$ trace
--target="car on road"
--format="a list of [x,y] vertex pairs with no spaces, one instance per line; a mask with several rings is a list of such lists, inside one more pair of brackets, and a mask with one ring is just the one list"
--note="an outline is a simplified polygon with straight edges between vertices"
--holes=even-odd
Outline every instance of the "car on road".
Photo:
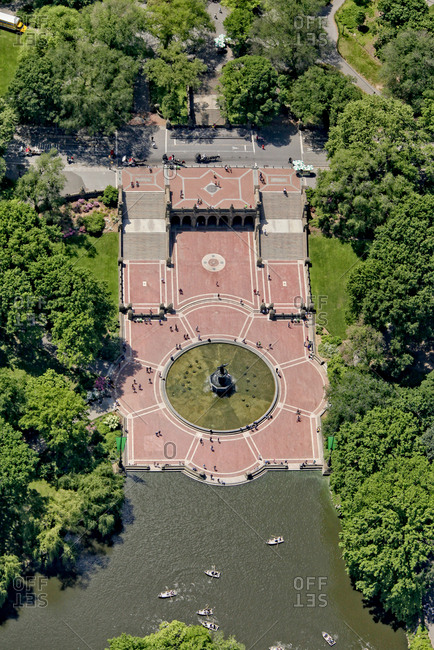
[[195,159],[197,164],[198,163],[204,163],[217,162],[221,159],[220,155],[205,155],[198,153],[197,152]]

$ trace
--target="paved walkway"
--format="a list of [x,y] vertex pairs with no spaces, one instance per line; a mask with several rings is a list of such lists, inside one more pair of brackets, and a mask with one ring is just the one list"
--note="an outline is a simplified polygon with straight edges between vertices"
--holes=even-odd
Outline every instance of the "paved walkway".
[[335,20],[335,15],[339,8],[344,4],[345,0],[334,0],[332,3],[327,5],[321,13],[326,19],[324,26],[330,40],[334,46],[334,50],[330,56],[325,59],[325,62],[334,65],[344,74],[354,78],[356,85],[363,91],[368,94],[380,94],[379,90],[377,89],[353,68],[339,53],[337,49],[338,33],[338,29]]
[[[176,313],[163,322],[139,323],[125,320],[125,335],[127,343],[127,359],[115,376],[120,410],[125,419],[128,439],[126,465],[130,468],[148,467],[157,471],[164,465],[184,468],[215,483],[237,484],[246,480],[246,474],[275,466],[297,469],[306,461],[314,468],[322,463],[322,439],[317,430],[324,405],[325,374],[320,366],[310,358],[304,343],[310,331],[303,323],[289,327],[286,321],[273,322],[259,312],[260,301],[273,302],[279,311],[297,311],[301,301],[306,301],[305,269],[302,260],[292,262],[266,261],[263,268],[257,267],[253,232],[213,231],[182,231],[177,233],[173,252],[174,268],[168,269],[163,261],[128,261],[124,273],[126,301],[132,303],[136,313],[158,309],[160,304],[173,302]],[[163,390],[164,374],[171,358],[178,354],[177,344],[184,349],[200,341],[206,343],[207,339],[237,341],[269,359],[270,363],[279,369],[279,395],[272,419],[261,422],[257,430],[217,435],[200,431],[178,420],[166,406]],[[216,267],[206,264],[207,255],[213,255],[224,262]],[[263,348],[257,350],[256,341],[262,341]]]

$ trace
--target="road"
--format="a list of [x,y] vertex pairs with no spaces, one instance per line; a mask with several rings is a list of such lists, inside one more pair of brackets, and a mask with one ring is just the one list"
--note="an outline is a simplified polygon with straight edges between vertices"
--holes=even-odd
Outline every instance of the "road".
[[[83,187],[87,190],[102,190],[108,184],[115,184],[114,168],[119,165],[123,155],[146,161],[151,165],[161,164],[163,152],[185,161],[189,165],[195,164],[196,153],[208,155],[217,154],[221,156],[220,165],[243,166],[262,166],[287,167],[290,156],[293,160],[301,159],[316,168],[327,167],[327,159],[323,148],[325,137],[324,133],[307,131],[300,132],[296,126],[289,122],[276,121],[275,123],[258,131],[219,128],[177,129],[168,130],[164,127],[146,126],[125,127],[112,137],[79,138],[61,133],[55,129],[40,127],[20,127],[9,147],[6,157],[9,177],[16,178],[37,158],[22,157],[19,152],[20,146],[30,145],[47,151],[54,147],[58,150],[64,161],[67,183],[65,193],[77,193]],[[114,163],[109,160],[110,149],[117,150],[118,156]],[[74,163],[68,166],[66,158],[74,155]]]
[[337,49],[338,31],[335,19],[335,15],[339,8],[344,4],[345,0],[333,0],[335,1],[325,7],[321,13],[324,18],[324,28],[334,48],[333,52],[323,61],[336,67],[344,74],[354,78],[356,85],[363,91],[368,94],[380,94],[380,92],[373,86],[352,67],[348,63],[339,53]]

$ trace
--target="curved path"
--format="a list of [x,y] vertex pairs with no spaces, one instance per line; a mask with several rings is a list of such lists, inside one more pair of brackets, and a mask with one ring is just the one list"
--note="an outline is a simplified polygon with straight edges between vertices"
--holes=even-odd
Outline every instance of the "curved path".
[[[313,467],[322,464],[322,438],[318,429],[324,405],[325,372],[317,363],[309,358],[309,351],[305,345],[309,330],[303,322],[289,327],[287,321],[273,322],[259,312],[260,301],[274,302],[279,311],[296,311],[300,300],[307,297],[303,262],[267,262],[262,270],[256,266],[255,244],[252,232],[209,231],[205,232],[183,231],[177,233],[173,254],[174,268],[168,269],[163,262],[127,262],[125,272],[126,302],[132,302],[137,313],[150,309],[157,310],[160,302],[173,303],[177,312],[161,322],[144,323],[125,321],[126,358],[116,375],[117,394],[121,414],[125,417],[127,434],[126,466],[130,469],[144,467],[159,471],[163,467],[184,468],[193,476],[219,484],[236,484],[247,480],[247,475],[275,466],[296,469],[306,462]],[[256,428],[219,436],[209,432],[202,432],[179,420],[166,406],[161,390],[165,369],[181,344],[183,350],[193,343],[209,339],[240,341],[267,358],[279,374],[279,396],[271,419],[264,420]],[[213,270],[206,263],[207,256],[217,254],[225,259],[223,266]]]
[[328,56],[324,58],[324,62],[332,65],[336,67],[344,74],[354,78],[357,86],[363,91],[368,94],[382,94],[373,86],[348,63],[339,53],[337,48],[338,36],[338,29],[335,20],[335,15],[346,0],[335,0],[332,3],[327,5],[320,14],[325,18],[324,25],[325,30],[333,46],[333,52]]

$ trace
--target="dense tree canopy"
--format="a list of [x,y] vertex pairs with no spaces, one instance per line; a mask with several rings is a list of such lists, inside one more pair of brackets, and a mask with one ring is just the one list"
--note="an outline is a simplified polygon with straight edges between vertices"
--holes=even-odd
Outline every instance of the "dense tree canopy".
[[148,28],[151,34],[158,38],[163,48],[167,48],[174,39],[178,39],[183,42],[197,38],[205,31],[213,31],[213,24],[207,11],[204,0],[149,0],[147,4],[147,14]]
[[419,440],[420,434],[420,429],[416,418],[410,413],[402,411],[394,406],[390,406],[386,408],[375,407],[362,418],[357,416],[355,422],[343,424],[337,435],[337,448],[333,455],[333,462],[334,472],[331,477],[331,485],[340,496],[346,508],[346,502],[350,503],[359,487],[369,476],[382,469],[391,458],[398,458],[411,457],[418,452],[422,457],[423,449]]
[[[136,22],[130,23],[129,18],[140,24],[144,20],[139,9],[127,0],[107,0],[89,9],[83,19],[75,10],[56,7],[44,7],[39,18],[44,25],[44,33],[37,41],[36,47],[24,45],[15,79],[10,89],[13,104],[22,122],[45,124],[55,123],[68,130],[78,130],[85,127],[91,134],[101,131],[111,133],[129,118],[133,100],[133,84],[139,68],[139,63],[124,52],[137,53],[139,48],[135,32]],[[57,31],[57,19],[61,29]]]
[[257,125],[263,124],[270,120],[277,112],[279,105],[277,88],[278,80],[277,73],[266,58],[258,56],[245,56],[227,63],[223,68],[220,83],[220,91],[219,102],[226,119],[233,124],[244,124],[248,122]]
[[264,12],[256,19],[252,29],[252,35],[255,51],[267,57],[279,70],[288,72],[295,76],[300,74],[315,63],[328,46],[328,41],[319,12],[326,4],[326,0],[300,0],[296,2],[289,2],[285,0],[269,0],[264,6]]
[[400,620],[412,624],[420,613],[425,586],[424,571],[428,560],[432,561],[432,547],[434,540],[434,470],[427,460],[418,456],[414,458],[393,460],[383,469],[369,477],[354,495],[351,514],[344,520],[342,539],[343,555],[348,571],[356,586],[368,598],[378,597],[385,609],[390,611]]
[[36,161],[18,181],[16,189],[16,196],[24,201],[29,201],[34,209],[38,212],[51,210],[60,205],[61,201],[60,193],[65,184],[66,180],[62,173],[63,167],[63,162],[55,149],[52,149],[49,153],[45,153],[36,159]]
[[370,152],[381,143],[385,142],[400,145],[416,140],[417,126],[415,122],[412,109],[400,101],[373,95],[349,103],[338,117],[337,124],[331,129],[326,146],[329,156],[333,156],[339,151],[350,147],[359,150],[366,150]]
[[70,259],[59,252],[56,243],[59,233],[56,228],[47,226],[30,207],[15,200],[0,203],[0,241],[1,245],[0,264],[3,280],[0,287],[0,322],[2,335],[8,339],[15,337],[18,341],[25,342],[26,336],[35,335],[40,342],[44,334],[49,334],[57,348],[57,353],[62,362],[69,366],[87,364],[93,359],[100,348],[102,339],[113,314],[113,309],[107,289],[100,285],[87,271],[73,267]]
[[432,299],[434,287],[434,228],[432,217],[434,206],[434,199],[432,195],[421,196],[414,195],[395,208],[388,222],[377,230],[375,239],[366,262],[357,266],[351,274],[348,283],[348,289],[350,300],[350,313],[354,316],[363,315],[367,323],[388,333],[390,340],[390,351],[393,357],[401,357],[405,352],[433,336],[433,316]]
[[434,48],[434,34],[426,31],[407,30],[399,32],[397,36],[384,47],[383,51],[384,61],[380,75],[391,95],[410,104],[417,114],[421,113],[424,97],[428,91],[434,93],[434,61],[432,55]]
[[316,65],[311,67],[295,81],[291,88],[289,102],[292,112],[306,124],[323,125],[327,128],[336,124],[337,119],[348,103],[361,98],[361,93],[348,77],[344,75],[334,68]]
[[158,53],[158,57],[150,60],[145,64],[144,69],[151,86],[151,95],[154,102],[159,105],[161,112],[165,118],[175,123],[184,123],[188,121],[187,88],[197,89],[199,82],[200,75],[206,71],[206,66],[197,58],[191,59],[183,50],[179,43],[172,43],[166,50],[160,49]]
[[319,173],[317,187],[313,195],[312,201],[317,210],[323,229],[349,239],[360,238],[372,239],[377,226],[387,221],[392,210],[415,191],[423,193],[431,193],[434,186],[434,148],[423,141],[410,107],[396,100],[374,97],[368,97],[349,104],[340,115],[335,126],[330,129],[330,135],[326,146],[331,155],[330,169]]
[[119,637],[109,640],[109,650],[156,650],[160,648],[170,648],[174,650],[244,650],[244,646],[231,637],[226,640],[222,637],[217,635],[212,638],[210,633],[201,626],[188,626],[184,623],[175,620],[169,623],[165,622],[161,623],[159,631],[142,638],[124,634]]

